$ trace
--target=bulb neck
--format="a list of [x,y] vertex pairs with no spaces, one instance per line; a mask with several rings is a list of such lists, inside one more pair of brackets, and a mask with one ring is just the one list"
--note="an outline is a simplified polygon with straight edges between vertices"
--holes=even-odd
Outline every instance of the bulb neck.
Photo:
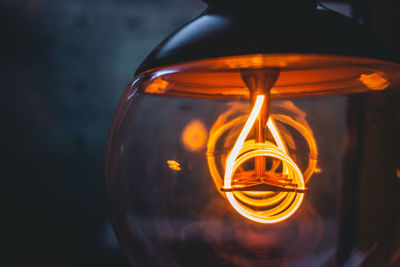
[[241,70],[241,76],[243,81],[249,90],[250,92],[250,98],[253,105],[257,96],[258,95],[265,95],[267,99],[269,99],[270,91],[276,82],[279,76],[280,72],[279,68],[264,68],[262,69],[245,69]]
[[[280,72],[278,68],[266,68],[262,69],[245,69],[241,70],[241,75],[242,79],[246,85],[250,92],[250,101],[253,106],[258,95],[265,95],[265,100],[259,115],[258,124],[259,130],[256,130],[256,132],[264,130],[266,126],[268,119],[269,113],[270,91],[273,86],[276,82],[279,76]],[[261,134],[259,142],[264,142],[265,137]]]

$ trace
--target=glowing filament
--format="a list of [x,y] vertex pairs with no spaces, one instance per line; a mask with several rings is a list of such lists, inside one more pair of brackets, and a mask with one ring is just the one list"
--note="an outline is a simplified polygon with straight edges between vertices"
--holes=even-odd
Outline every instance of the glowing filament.
[[[301,190],[305,189],[304,179],[301,172],[297,166],[287,154],[284,144],[276,127],[272,120],[269,118],[267,125],[277,145],[267,141],[264,143],[255,143],[253,139],[245,141],[259,114],[265,99],[264,95],[258,95],[253,108],[240,134],[235,143],[233,148],[226,161],[223,189],[228,190],[232,188],[232,180],[237,169],[247,160],[261,156],[272,158],[282,162],[282,175],[286,176],[297,185],[296,189]],[[292,215],[299,207],[305,194],[303,193],[294,191],[284,192],[235,192],[226,192],[226,197],[235,210],[243,216],[251,220],[262,223],[275,223],[286,219]],[[264,193],[265,199],[252,198],[251,195],[256,195]],[[254,206],[270,207],[263,210],[259,210],[249,207]]]
[[234,165],[235,161],[235,160],[239,154],[244,142],[255,122],[260,112],[262,105],[264,101],[264,95],[258,95],[252,111],[251,112],[247,121],[234,146],[229,156],[228,157],[226,165],[226,169],[224,179],[224,186],[226,187],[230,187],[230,183]]

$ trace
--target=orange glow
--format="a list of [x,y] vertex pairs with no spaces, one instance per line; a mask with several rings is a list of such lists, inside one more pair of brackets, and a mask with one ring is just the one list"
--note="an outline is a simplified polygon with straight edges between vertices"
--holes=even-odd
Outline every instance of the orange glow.
[[146,91],[149,93],[157,94],[164,93],[166,90],[169,83],[161,78],[162,77],[159,77],[152,81],[152,83],[147,86]]
[[[269,141],[262,143],[257,143],[252,139],[246,139],[256,120],[264,100],[264,95],[259,95],[250,114],[247,119],[243,115],[228,121],[228,118],[234,116],[234,109],[230,109],[219,117],[210,132],[207,147],[207,157],[210,173],[218,189],[222,187],[222,191],[229,191],[225,193],[220,192],[225,195],[229,202],[236,211],[243,216],[251,220],[261,223],[274,223],[282,221],[290,217],[300,206],[306,189],[305,184],[309,179],[316,169],[317,159],[317,150],[315,141],[311,131],[307,126],[306,121],[304,125],[288,116],[280,114],[271,115],[267,124],[267,128],[271,134],[275,144]],[[243,164],[259,156],[264,156],[272,160],[272,166],[267,176],[272,176],[282,177],[283,180],[292,181],[297,187],[291,191],[258,190],[254,191],[248,190],[239,191],[231,190],[236,180],[249,172],[242,169]],[[309,163],[303,175],[296,163],[291,159],[288,153],[285,142],[275,123],[275,120],[288,125],[299,132],[307,142],[309,149]],[[216,159],[215,154],[215,147],[219,139],[229,131],[228,139],[231,139],[232,134],[237,136],[237,126],[245,122],[245,124],[236,140],[232,149],[225,162],[225,171],[224,178],[222,179]],[[293,104],[287,109],[296,109]],[[294,142],[292,139],[286,141]],[[237,183],[235,188],[238,189]]]
[[181,170],[180,163],[179,163],[176,161],[172,160],[168,160],[167,163],[168,164],[170,169],[177,171],[180,171]]
[[362,74],[359,79],[360,79],[361,82],[370,89],[373,90],[383,90],[387,88],[390,84],[388,81],[388,79],[381,73],[373,73],[371,74]]
[[302,54],[255,54],[207,59],[172,65],[166,68],[152,70],[145,73],[151,78],[143,89],[145,93],[195,97],[228,98],[236,97],[249,98],[249,91],[241,77],[241,71],[245,69],[280,68],[279,78],[271,89],[271,98],[330,95],[339,95],[366,92],[372,90],[381,90],[389,88],[394,88],[400,84],[400,78],[398,74],[400,70],[400,64],[377,60],[344,56]]
[[224,179],[224,186],[228,189],[231,185],[231,177],[233,172],[235,160],[238,156],[240,152],[240,150],[243,146],[244,142],[260,112],[262,105],[264,101],[264,96],[262,95],[258,95],[252,111],[249,116],[249,117],[232,150],[228,157],[226,164],[226,167]]
[[183,130],[181,137],[181,141],[187,150],[194,152],[198,152],[204,148],[207,140],[207,131],[204,125],[201,121],[195,120],[194,120],[187,124]]
[[[284,163],[285,169],[292,166],[291,174],[299,184],[301,189],[305,189],[302,175],[296,164],[284,153],[269,144],[248,144],[244,146],[246,137],[247,137],[261,109],[264,99],[264,95],[258,95],[252,111],[230,154],[227,159],[224,180],[224,188],[231,188],[233,175],[237,168],[244,162],[251,158],[258,156],[266,156],[280,159]],[[293,214],[301,204],[304,194],[292,193],[288,193],[288,197],[284,200],[282,204],[266,212],[257,212],[239,203],[235,197],[233,192],[227,192],[226,195],[231,205],[243,216],[251,220],[262,223],[275,223],[284,220]],[[242,154],[238,159],[238,157],[241,152]],[[256,149],[257,150],[249,151],[252,149]]]

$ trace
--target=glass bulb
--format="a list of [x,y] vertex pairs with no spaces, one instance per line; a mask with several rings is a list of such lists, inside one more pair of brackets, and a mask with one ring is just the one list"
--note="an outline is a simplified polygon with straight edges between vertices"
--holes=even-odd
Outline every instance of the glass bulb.
[[[348,225],[341,223],[342,209],[347,207],[341,203],[342,190],[353,176],[347,174],[358,158],[364,157],[363,150],[353,150],[355,126],[349,124],[349,103],[355,98],[345,95],[366,92],[380,92],[399,84],[398,67],[371,60],[344,57],[301,55],[253,55],[203,60],[150,70],[138,76],[123,94],[111,126],[106,155],[107,194],[110,205],[112,222],[120,243],[132,265],[145,266],[302,266],[335,266],[336,251],[340,246],[340,229]],[[256,70],[265,70],[268,75],[257,76]]]

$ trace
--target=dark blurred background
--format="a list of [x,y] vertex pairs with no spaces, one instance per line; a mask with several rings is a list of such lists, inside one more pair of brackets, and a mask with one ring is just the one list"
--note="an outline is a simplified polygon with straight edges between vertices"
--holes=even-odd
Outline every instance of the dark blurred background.
[[[198,0],[0,0],[0,65],[1,113],[2,121],[0,133],[1,151],[1,177],[5,183],[1,221],[3,222],[2,241],[5,254],[0,259],[0,266],[128,266],[127,262],[120,251],[108,218],[104,179],[104,152],[108,128],[119,98],[142,60],[158,43],[174,30],[200,13],[207,6]],[[394,44],[400,44],[400,0],[351,0],[347,1],[329,1],[327,5],[355,18]]]

